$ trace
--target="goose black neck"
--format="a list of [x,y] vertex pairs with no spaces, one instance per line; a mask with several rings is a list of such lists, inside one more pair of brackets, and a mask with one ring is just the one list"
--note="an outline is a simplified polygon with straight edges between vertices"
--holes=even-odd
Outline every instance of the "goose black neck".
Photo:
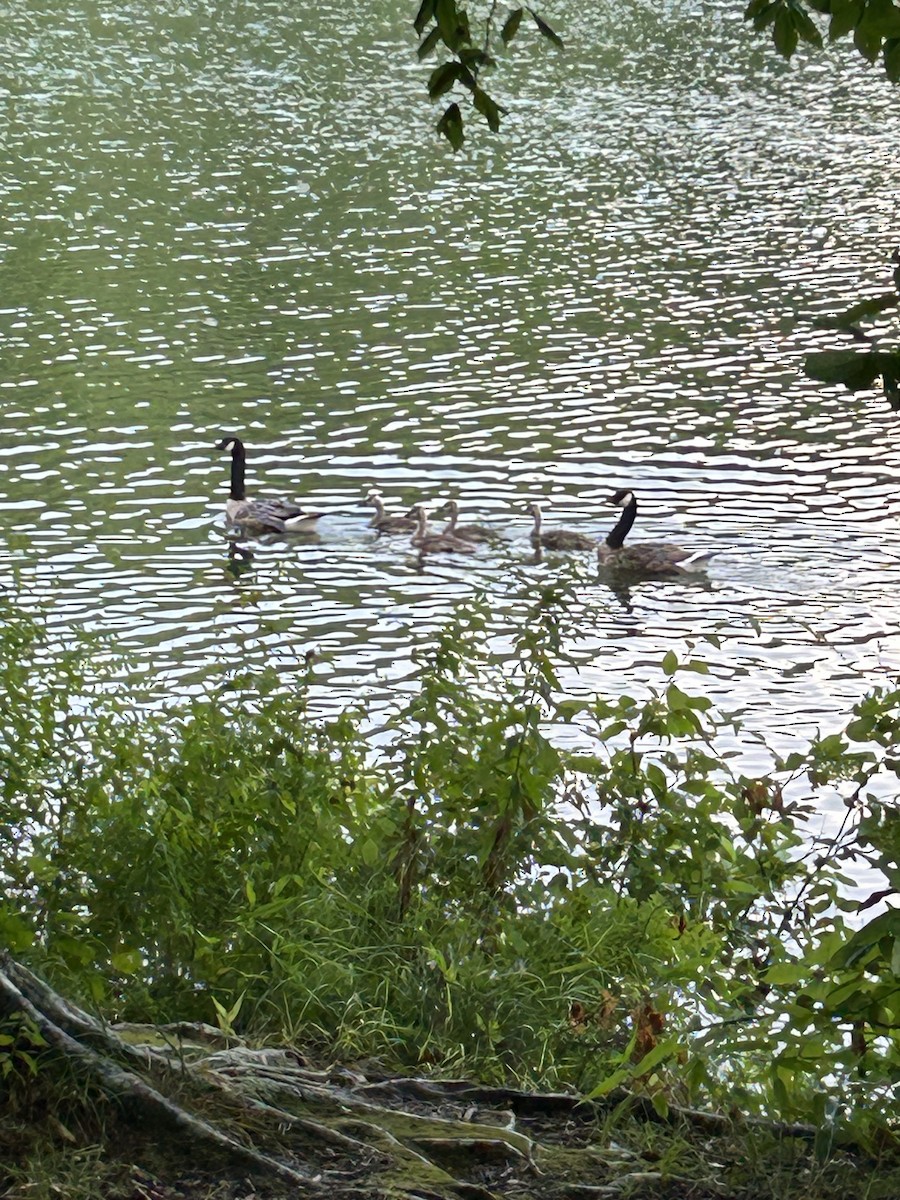
[[637,499],[632,495],[631,500],[625,505],[617,523],[606,539],[606,545],[612,549],[619,549],[623,546],[625,539],[632,527],[637,513]]
[[235,500],[245,500],[245,452],[243,444],[240,440],[235,438],[232,442],[231,483],[230,497]]

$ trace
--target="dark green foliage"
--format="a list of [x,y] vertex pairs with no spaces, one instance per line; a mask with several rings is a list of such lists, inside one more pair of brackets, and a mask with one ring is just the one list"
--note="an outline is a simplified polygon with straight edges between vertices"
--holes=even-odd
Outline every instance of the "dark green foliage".
[[524,8],[519,8],[510,12],[501,30],[501,38],[504,44],[509,44],[517,34],[524,12]]
[[[218,697],[140,714],[80,655],[48,656],[42,626],[11,613],[5,628],[0,687],[2,929],[10,941],[114,1018],[211,1019],[261,1035],[287,1036],[341,1055],[378,1055],[400,1070],[425,1062],[490,1078],[577,1087],[601,1096],[622,1082],[647,1090],[662,1113],[671,1098],[728,1103],[815,1121],[833,1100],[859,1137],[885,1121],[898,1068],[900,927],[877,907],[863,928],[843,925],[841,883],[845,865],[864,857],[886,877],[870,907],[897,897],[900,832],[896,805],[870,796],[870,779],[900,776],[900,690],[873,694],[858,708],[844,735],[831,734],[756,779],[733,775],[714,747],[718,719],[709,700],[682,685],[687,673],[703,675],[705,663],[665,655],[665,683],[644,702],[565,699],[557,677],[575,581],[559,580],[529,599],[512,653],[500,663],[491,654],[486,606],[470,603],[422,660],[417,692],[391,722],[376,758],[349,716],[326,722],[309,717],[303,688],[286,691],[274,674],[232,680]],[[805,854],[803,827],[817,790],[846,788],[848,818],[839,834]],[[562,751],[553,730],[577,721],[583,752]]]
[[897,377],[900,373],[900,352],[880,352],[848,349],[822,352],[808,356],[805,364],[807,373],[813,378],[829,383],[842,383],[851,391],[871,389],[876,379],[885,376]]
[[454,102],[448,106],[437,123],[437,131],[447,138],[454,150],[460,149],[464,141],[464,130],[462,116],[458,105]]
[[[473,109],[484,118],[492,132],[499,132],[502,117],[507,111],[488,94],[480,80],[482,70],[497,66],[492,50],[497,40],[506,47],[516,35],[526,10],[520,7],[509,12],[498,33],[496,27],[496,5],[492,6],[477,37],[473,34],[467,11],[459,6],[456,0],[423,0],[414,22],[415,32],[422,38],[417,53],[423,59],[442,46],[451,56],[431,73],[428,85],[429,98],[435,100],[458,84],[466,92]],[[464,145],[463,116],[458,103],[454,102],[443,114],[436,124],[437,132],[446,137],[455,151]],[[528,8],[536,27],[543,36],[559,47],[563,45],[562,39],[540,15]]]
[[900,309],[900,251],[894,252],[893,290],[862,301],[835,315],[817,319],[814,323],[818,328],[835,329],[849,333],[857,343],[868,343],[869,349],[851,348],[824,351],[808,355],[805,361],[806,374],[822,382],[843,384],[851,391],[870,390],[880,378],[885,397],[893,411],[900,410],[900,349],[894,347],[884,350],[874,349],[872,338],[861,329],[860,323],[865,320],[878,317],[892,309]]
[[559,36],[550,26],[546,21],[533,10],[528,9],[535,23],[541,34],[559,48],[564,48],[563,40]]
[[[486,93],[479,77],[483,68],[497,66],[495,49],[509,46],[519,34],[526,12],[541,36],[558,48],[564,48],[564,41],[545,18],[532,8],[517,7],[502,13],[493,3],[472,20],[456,0],[423,0],[412,25],[421,40],[417,52],[421,60],[443,47],[449,57],[429,79],[429,97],[434,100],[458,83],[475,110],[483,116],[492,132],[498,132],[505,109]],[[771,27],[774,46],[783,57],[791,59],[800,41],[819,49],[823,43],[821,17],[828,17],[828,37],[833,41],[852,33],[857,51],[871,63],[881,55],[887,77],[895,83],[900,77],[900,7],[891,0],[750,0],[743,15],[759,32]],[[435,127],[457,151],[463,144],[463,118],[457,103],[458,120],[444,115]]]
[[900,38],[900,8],[891,0],[751,0],[744,12],[745,19],[752,22],[757,31],[772,25],[774,46],[784,58],[791,58],[800,40],[818,48],[822,46],[821,31],[809,11],[830,17],[827,36],[833,41],[852,33],[856,49],[869,63],[874,63],[881,52],[886,73],[892,82],[897,82],[900,66],[896,61],[894,39]]

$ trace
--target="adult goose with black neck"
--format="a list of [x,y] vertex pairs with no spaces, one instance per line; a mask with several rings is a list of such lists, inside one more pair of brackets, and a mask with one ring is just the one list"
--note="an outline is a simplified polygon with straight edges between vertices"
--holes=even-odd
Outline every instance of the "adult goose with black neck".
[[238,437],[225,437],[216,445],[219,451],[231,450],[231,475],[229,499],[226,504],[226,515],[231,524],[239,527],[245,534],[252,535],[310,531],[322,514],[318,512],[311,512],[285,499],[264,497],[252,498],[247,497],[245,484],[246,454],[243,442]]
[[621,489],[612,496],[611,503],[621,506],[622,512],[617,523],[604,542],[600,543],[597,550],[599,563],[611,569],[634,574],[671,575],[701,572],[714,553],[703,551],[691,552],[671,543],[651,542],[640,542],[626,547],[624,542],[634,523],[637,513],[637,502],[634,492],[629,489]]

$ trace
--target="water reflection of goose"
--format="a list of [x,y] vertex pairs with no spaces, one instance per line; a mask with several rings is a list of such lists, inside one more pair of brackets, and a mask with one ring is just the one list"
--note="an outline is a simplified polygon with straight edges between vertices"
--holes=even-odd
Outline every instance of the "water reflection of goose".
[[381,495],[377,491],[373,490],[368,493],[366,503],[374,507],[376,513],[370,523],[370,527],[387,534],[413,531],[416,527],[416,521],[408,516],[395,516],[387,514]]
[[230,447],[232,452],[230,493],[226,506],[226,514],[230,523],[241,528],[245,534],[252,535],[305,531],[310,531],[322,514],[308,511],[289,501],[278,498],[250,498],[246,497],[245,480],[246,454],[243,442],[238,437],[225,437],[217,445],[217,449],[224,451]]
[[690,552],[674,544],[657,542],[640,542],[627,547],[623,543],[633,525],[637,514],[637,502],[634,492],[628,489],[616,491],[610,502],[623,507],[620,518],[605,540],[597,548],[598,560],[601,565],[623,572],[662,575],[702,572],[713,553],[705,551]]
[[416,530],[411,540],[411,544],[421,555],[439,552],[469,553],[474,552],[477,548],[474,544],[461,538],[444,532],[440,533],[428,533],[427,527],[428,515],[424,505],[419,504],[414,506],[408,515],[416,521]]
[[469,542],[484,542],[494,540],[498,537],[495,531],[484,525],[472,524],[458,525],[459,509],[458,501],[451,499],[438,510],[439,514],[449,513],[450,518],[444,533],[450,536],[460,538]]
[[551,550],[571,550],[594,549],[597,544],[596,540],[588,535],[570,530],[557,528],[544,532],[542,528],[543,515],[540,505],[536,502],[531,502],[528,507],[534,519],[534,525],[530,535],[532,543],[536,546]]

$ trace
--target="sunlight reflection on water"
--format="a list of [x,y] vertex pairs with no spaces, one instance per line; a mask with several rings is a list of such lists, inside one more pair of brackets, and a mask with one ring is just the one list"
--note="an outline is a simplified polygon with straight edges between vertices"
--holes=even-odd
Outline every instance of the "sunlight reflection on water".
[[[659,683],[662,654],[697,644],[711,667],[703,689],[779,752],[842,722],[855,699],[898,672],[899,472],[897,419],[882,402],[820,387],[801,374],[802,355],[835,340],[811,329],[812,317],[883,288],[894,214],[900,115],[880,101],[889,85],[830,54],[785,67],[750,39],[737,14],[707,6],[596,19],[568,5],[566,27],[580,54],[550,57],[524,47],[510,63],[503,137],[473,131],[466,155],[455,158],[432,140],[417,63],[387,77],[367,41],[373,18],[387,46],[412,45],[401,16],[328,4],[301,15],[279,0],[253,5],[254,20],[202,3],[176,16],[132,5],[85,23],[76,0],[59,16],[11,16],[0,38],[20,99],[9,120],[4,200],[0,487],[7,513],[2,561],[26,597],[46,602],[54,628],[105,631],[157,673],[163,691],[198,691],[223,662],[276,663],[289,679],[313,644],[322,656],[314,698],[326,712],[366,694],[386,702],[411,683],[412,653],[473,593],[494,596],[498,637],[510,626],[513,598],[537,587],[554,563],[529,564],[527,499],[549,500],[547,520],[603,536],[614,520],[610,492],[633,485],[642,503],[636,535],[717,550],[707,581],[644,581],[622,593],[596,577],[585,583],[578,670],[565,674],[573,693],[638,691]],[[212,448],[223,432],[242,431],[259,487],[296,494],[326,511],[317,537],[260,547],[244,574],[230,568],[221,524],[228,465]],[[396,510],[451,495],[504,533],[500,548],[419,566],[403,541],[373,536],[362,500],[374,484]],[[748,770],[763,769],[765,752],[741,743]]]

